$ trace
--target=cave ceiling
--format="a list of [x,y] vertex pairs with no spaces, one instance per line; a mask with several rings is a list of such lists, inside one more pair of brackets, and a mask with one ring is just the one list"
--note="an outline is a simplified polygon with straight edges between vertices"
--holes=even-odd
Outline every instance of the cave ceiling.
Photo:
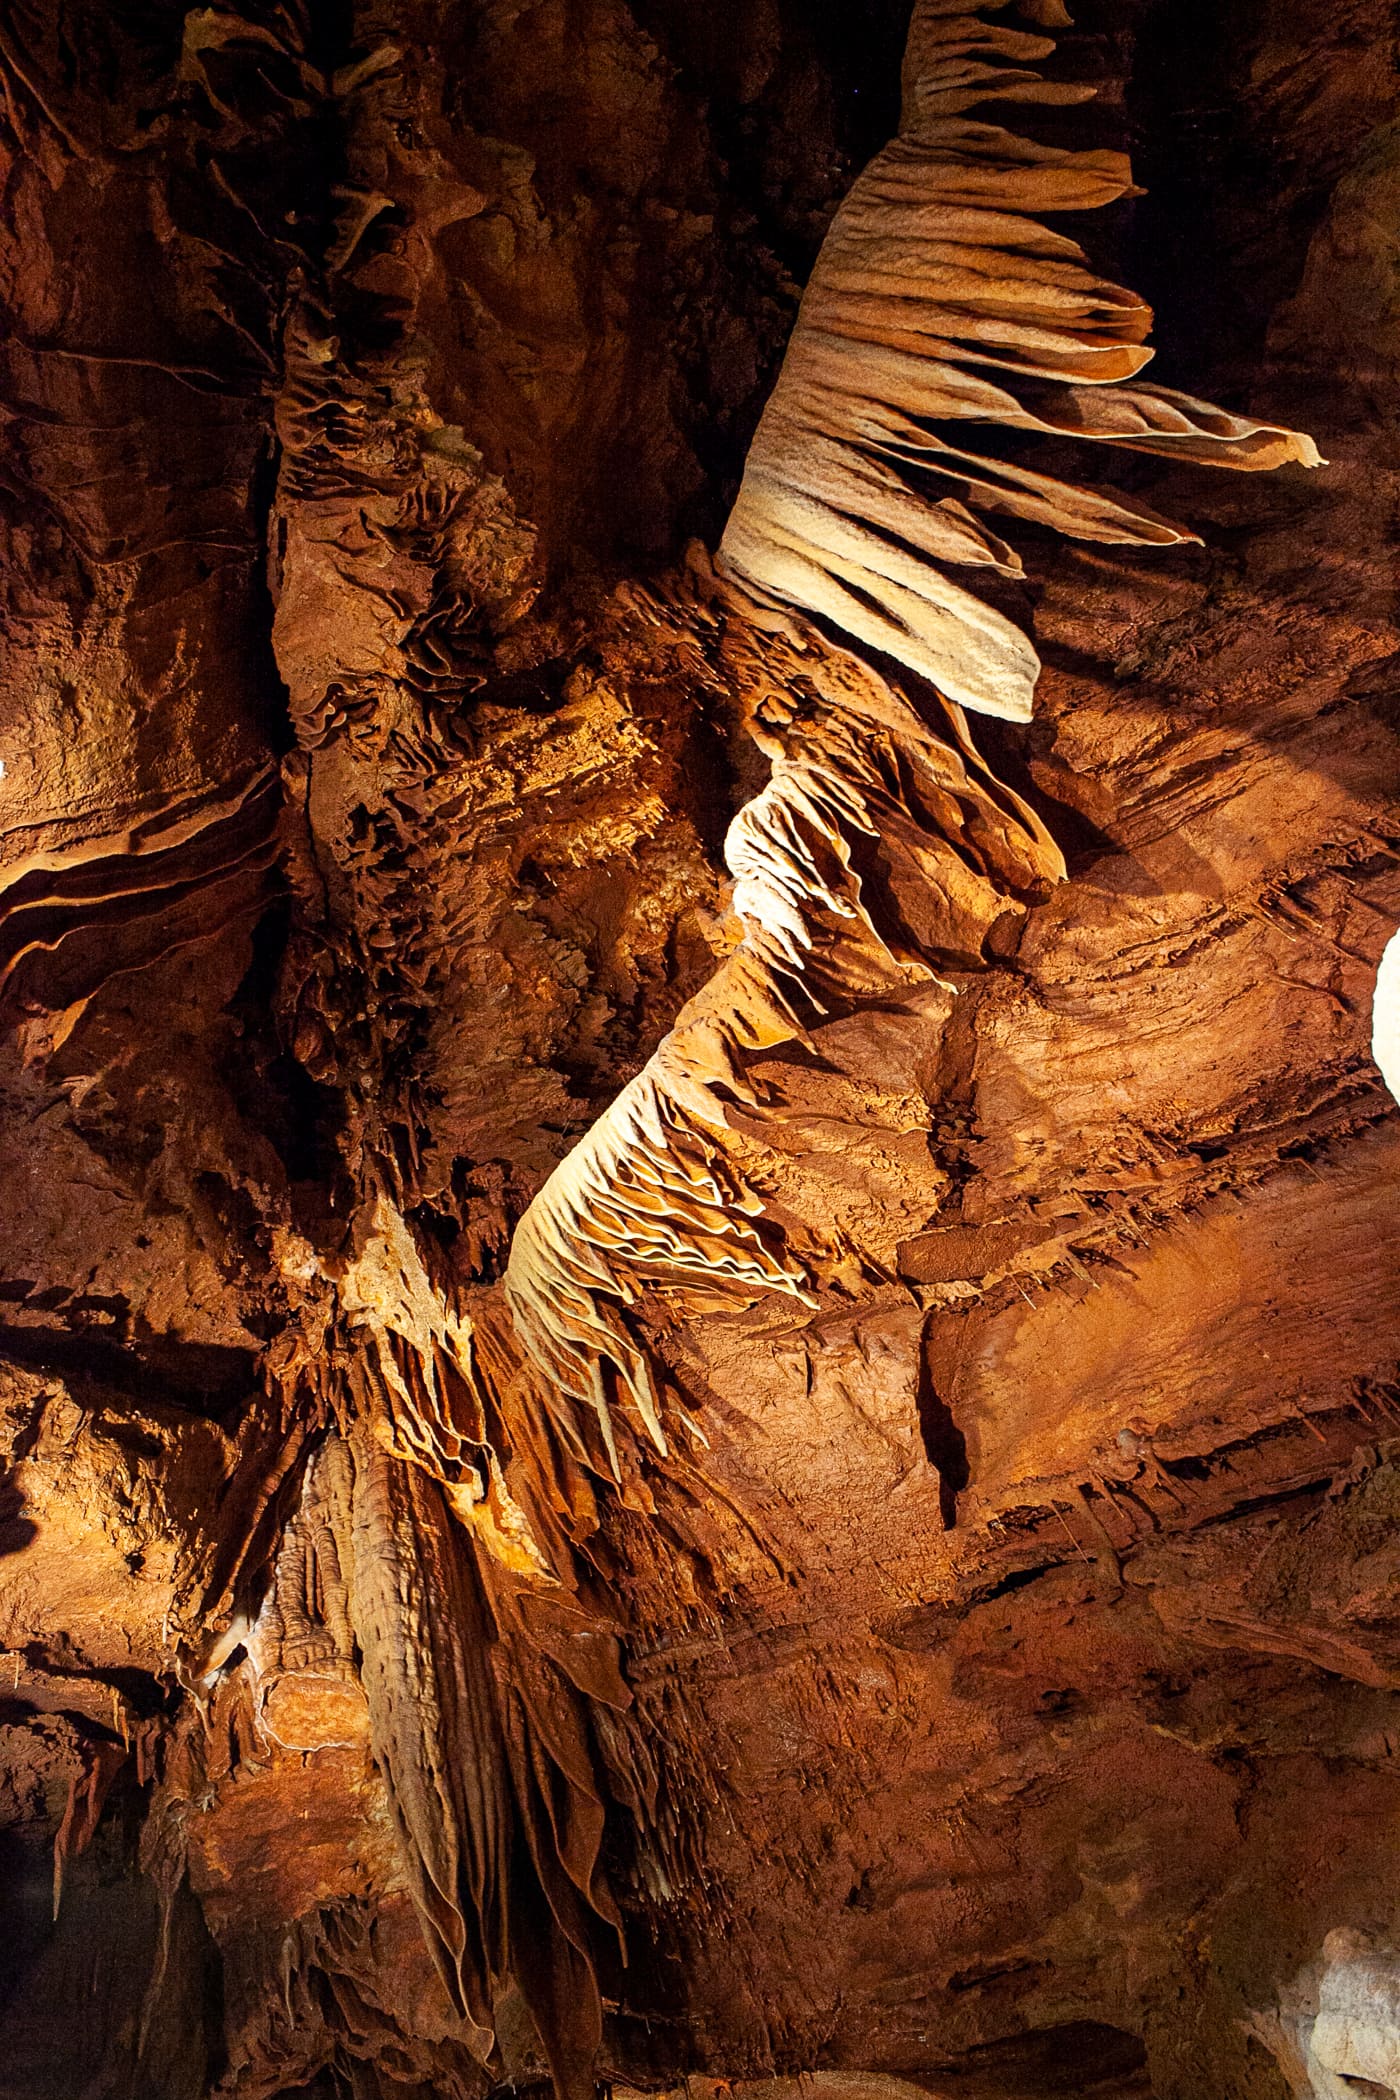
[[1400,919],[1400,129],[1395,18],[1380,0],[1075,0],[651,0],[242,0],[238,7],[15,0],[0,15],[0,663],[0,2100],[484,2100],[505,2090],[706,2100],[1326,2100],[1400,2092],[1400,1203],[1400,949],[1376,975]]

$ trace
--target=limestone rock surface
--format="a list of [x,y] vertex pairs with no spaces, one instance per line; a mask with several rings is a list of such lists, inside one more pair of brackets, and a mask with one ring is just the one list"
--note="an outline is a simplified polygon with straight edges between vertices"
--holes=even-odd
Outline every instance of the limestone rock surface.
[[[1068,544],[1031,528],[996,601],[1042,659],[1033,720],[976,721],[966,750],[911,673],[854,668],[830,627],[756,626],[711,563],[823,236],[859,170],[896,130],[908,1],[240,0],[237,7],[19,0],[0,27],[0,400],[8,435],[0,501],[0,2083],[4,2100],[480,2100],[508,2086],[758,2100],[1047,2100],[1057,2094],[1241,2100],[1395,2091],[1400,1803],[1400,1114],[1370,1054],[1376,968],[1400,921],[1400,270],[1396,44],[1384,0],[1087,0],[1022,8],[1097,100],[1041,114],[1046,141],[1130,152],[1141,189],[1096,216],[1093,263],[1152,303],[1162,384],[1315,439],[1327,467],[1242,477],[1132,452],[1107,471],[1123,503],[1190,521],[1200,545]],[[903,798],[846,863],[803,837],[836,919],[858,889],[861,978],[786,1035],[770,1012],[736,1066],[716,1146],[678,1166],[739,1276],[646,1281],[609,1332],[648,1365],[666,1450],[605,1365],[611,1452],[514,1341],[505,1265],[530,1202],[742,950],[744,911],[723,843],[812,709],[879,671],[928,731],[924,772],[863,749]],[[1078,471],[1059,435],[1036,439],[1038,470]]]

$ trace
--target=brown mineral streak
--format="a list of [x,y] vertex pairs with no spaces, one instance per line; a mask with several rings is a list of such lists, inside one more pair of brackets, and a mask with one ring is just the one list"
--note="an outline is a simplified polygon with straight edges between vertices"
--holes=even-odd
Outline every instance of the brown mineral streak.
[[[24,1],[0,29],[0,140],[6,168],[0,910],[6,1229],[0,1249],[0,2090],[7,2100],[481,2100],[504,2087],[815,2100],[1398,2091],[1394,1599],[1400,1440],[1395,1112],[1365,1051],[1374,968],[1400,914],[1394,723],[1395,66],[1380,0],[1201,10],[1181,0],[1012,0],[544,4],[46,8]],[[1173,367],[1232,406],[1148,378],[1150,302],[1113,281],[1108,251],[1151,278]]]

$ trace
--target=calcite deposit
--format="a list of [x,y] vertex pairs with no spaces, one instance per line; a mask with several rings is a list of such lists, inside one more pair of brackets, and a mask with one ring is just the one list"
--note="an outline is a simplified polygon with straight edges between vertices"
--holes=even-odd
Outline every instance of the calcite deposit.
[[1322,2100],[1400,2092],[1400,1201],[1388,945],[1400,924],[1398,508],[1400,132],[1394,20],[1382,0],[711,0],[244,0],[235,8],[18,0],[0,24],[4,464],[0,555],[0,2097],[35,2100],[488,2100],[503,2089],[676,2100]]

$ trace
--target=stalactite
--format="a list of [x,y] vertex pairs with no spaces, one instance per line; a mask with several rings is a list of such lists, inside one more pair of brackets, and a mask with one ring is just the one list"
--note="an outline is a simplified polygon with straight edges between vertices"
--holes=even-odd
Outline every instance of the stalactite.
[[[513,1976],[529,2002],[561,2091],[582,2091],[601,2029],[594,1969],[593,1931],[621,1925],[599,1866],[606,1804],[618,1787],[635,1804],[646,1794],[613,1747],[606,1782],[592,1714],[629,1705],[611,1631],[582,1597],[587,1541],[597,1522],[586,1473],[604,1460],[573,1437],[559,1440],[538,1379],[486,1297],[470,1317],[433,1286],[408,1226],[381,1190],[366,1202],[344,1259],[331,1264],[298,1341],[283,1337],[275,1370],[289,1414],[305,1417],[311,1368],[322,1430],[302,1465],[259,1609],[238,1611],[205,1659],[204,1692],[244,1647],[254,1726],[291,1750],[301,1738],[278,1733],[305,1712],[291,1678],[318,1679],[321,1724],[354,1735],[352,1675],[363,1690],[370,1747],[384,1784],[403,1868],[429,1951],[478,2061],[495,2067],[495,1999]],[[307,1249],[293,1240],[286,1257],[301,1275]]]
[[106,1743],[82,1744],[79,1766],[70,1778],[66,1803],[54,1841],[53,1856],[52,1912],[55,1922],[59,1916],[67,1862],[85,1851],[96,1832],[110,1786],[125,1760],[125,1748]]
[[412,1892],[434,1959],[456,2009],[489,2039],[493,2026],[493,1984],[505,1971],[510,1788],[496,1732],[483,1602],[466,1560],[455,1552],[441,1489],[416,1467],[401,1465],[366,1430],[351,1437],[354,1463],[351,1616],[360,1645],[373,1748],[385,1778]]
[[363,1423],[351,1432],[352,1494],[350,1613],[360,1648],[374,1754],[383,1774],[416,1907],[439,1972],[460,2015],[473,2023],[482,2061],[492,2061],[495,1997],[508,1974],[520,1980],[562,2092],[592,2091],[588,2070],[602,2030],[589,1919],[621,1929],[600,1865],[606,1799],[586,1714],[591,1700],[620,1710],[630,1701],[607,1636],[567,1596],[541,1604],[536,1588],[490,1557],[451,1520],[442,1489],[420,1466],[401,1464]]
[[474,1319],[452,1309],[433,1285],[402,1216],[381,1189],[367,1206],[353,1258],[338,1270],[336,1292],[350,1393],[340,1392],[332,1401],[345,1422],[362,1419],[389,1453],[424,1472],[444,1489],[450,1509],[496,1559],[531,1580],[556,1580],[536,1528],[509,1486],[490,1412],[499,1413],[499,1401],[478,1350]]
[[[329,1295],[277,1373],[287,1396],[305,1385],[350,1467],[334,1542],[379,1764],[414,1902],[438,1971],[483,2063],[491,2063],[495,1995],[508,1974],[526,1989],[562,2090],[584,2089],[600,2031],[592,1933],[619,1920],[599,1870],[606,1796],[592,1718],[628,1704],[605,1629],[579,1602],[578,1558],[591,1521],[587,1473],[602,1465],[632,1494],[616,1403],[666,1452],[662,1391],[629,1314],[649,1286],[695,1284],[816,1304],[815,1284],[735,1158],[728,1111],[763,1105],[754,1057],[811,1035],[830,1016],[981,963],[992,924],[1044,895],[1064,866],[1044,826],[978,759],[961,710],[1025,717],[1039,664],[1022,630],[948,571],[1016,578],[1022,563],[986,520],[1020,516],[1081,538],[1166,546],[1192,536],[1141,508],[969,450],[959,434],[970,422],[1260,467],[1317,457],[1306,440],[1137,383],[1150,316],[1140,300],[1091,276],[1076,245],[1026,215],[1102,204],[1129,186],[1122,156],[1036,147],[963,114],[982,99],[1076,100],[1026,68],[1052,41],[983,23],[981,13],[920,0],[910,38],[904,130],[855,187],[824,245],[718,557],[633,600],[641,616],[676,620],[731,661],[770,780],[736,816],[725,844],[738,942],[647,1063],[552,1176],[515,1231],[504,1290],[509,1322],[443,1296],[404,1217],[397,1161],[368,1172],[348,1249],[320,1266]],[[285,414],[289,492],[362,516],[363,475],[330,444],[311,343]],[[267,1631],[284,1645],[313,1637],[287,1607],[312,1548],[299,1534],[275,1571]],[[890,676],[823,632],[820,621],[902,667]],[[335,730],[325,710],[297,721],[308,750]],[[377,485],[401,541],[412,526],[399,492]],[[278,613],[287,643],[297,602],[294,566]],[[437,661],[427,609],[420,669]],[[447,511],[420,520],[434,551]],[[609,1773],[640,1805],[646,1784]],[[383,676],[376,658],[356,708]]]

